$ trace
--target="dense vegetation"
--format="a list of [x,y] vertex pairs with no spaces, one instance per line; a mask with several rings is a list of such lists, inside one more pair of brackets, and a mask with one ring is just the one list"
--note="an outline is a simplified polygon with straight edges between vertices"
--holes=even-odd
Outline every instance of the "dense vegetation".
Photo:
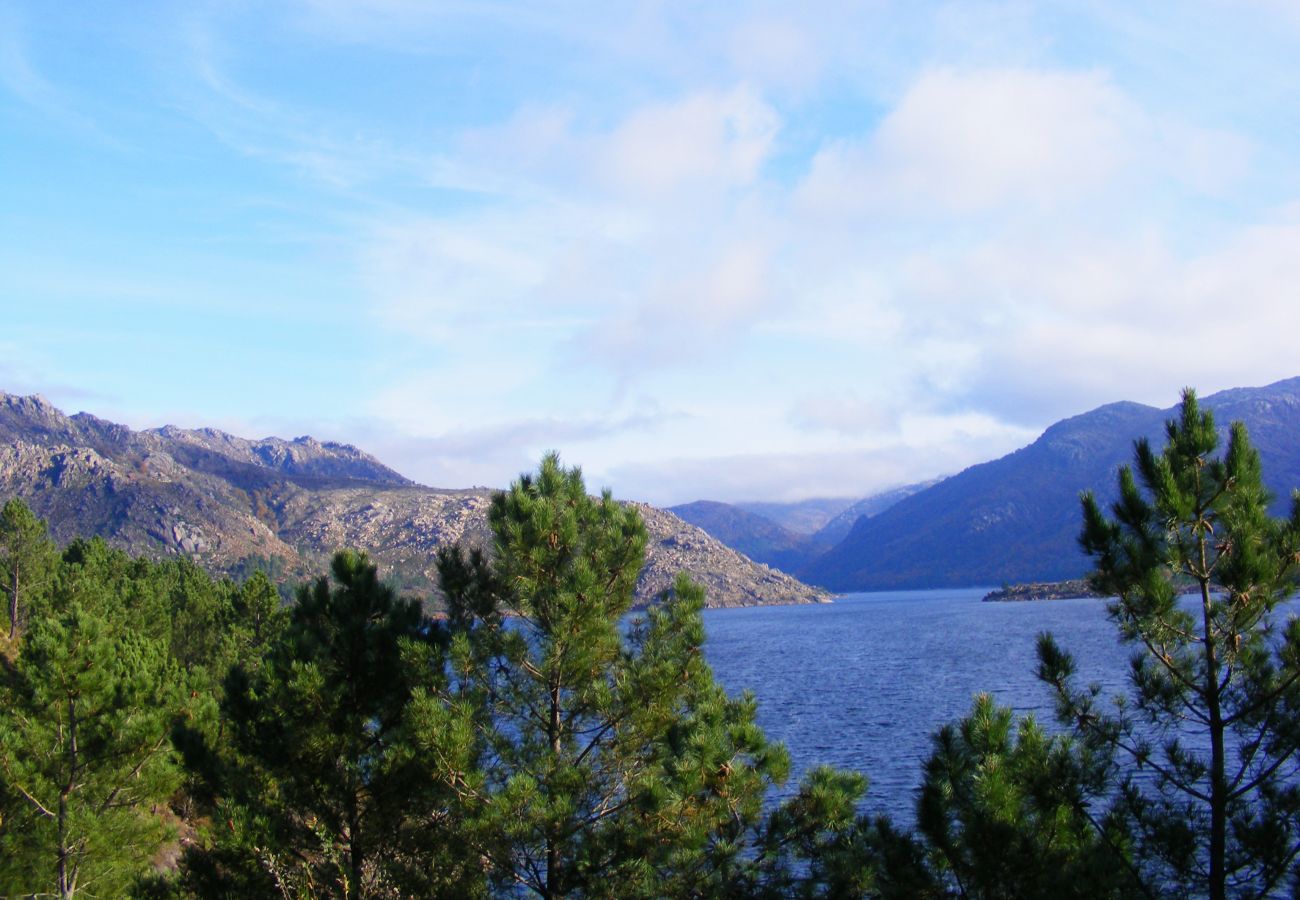
[[[1268,895],[1295,881],[1300,818],[1300,624],[1274,625],[1272,609],[1291,590],[1300,549],[1300,511],[1287,522],[1269,519],[1257,459],[1240,427],[1218,459],[1214,426],[1189,392],[1162,455],[1138,443],[1138,481],[1125,469],[1113,522],[1087,497],[1083,542],[1122,638],[1135,644],[1132,701],[1112,709],[1072,681],[1073,661],[1048,635],[1040,642],[1040,675],[1057,694],[1064,730],[1054,735],[979,696],[967,718],[936,733],[911,831],[862,814],[865,776],[816,768],[784,803],[772,798],[789,773],[788,755],[756,726],[754,697],[726,695],[703,659],[702,591],[686,577],[638,619],[627,620],[647,532],[635,508],[587,495],[580,473],[551,457],[491,502],[492,555],[452,548],[437,557],[442,592],[438,614],[387,586],[365,554],[345,550],[286,607],[266,575],[216,581],[184,558],[150,563],[91,539],[56,549],[42,524],[16,500],[0,511],[0,575],[9,614],[0,654],[0,895],[313,897],[506,896],[711,897],[1107,897]],[[1177,598],[1194,588],[1198,617]]]

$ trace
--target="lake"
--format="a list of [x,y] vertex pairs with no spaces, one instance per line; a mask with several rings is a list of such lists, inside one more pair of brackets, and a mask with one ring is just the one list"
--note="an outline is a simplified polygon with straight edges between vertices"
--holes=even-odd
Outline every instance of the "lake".
[[705,610],[706,655],[721,683],[733,694],[749,688],[758,698],[758,720],[770,738],[787,743],[795,768],[786,790],[793,790],[803,770],[824,763],[863,772],[871,779],[865,810],[887,812],[904,824],[913,821],[913,799],[933,730],[970,712],[973,695],[984,691],[1019,714],[1033,713],[1043,725],[1055,726],[1048,688],[1035,678],[1037,633],[1050,629],[1063,647],[1074,654],[1083,683],[1098,681],[1110,693],[1124,689],[1130,650],[1119,645],[1115,628],[1105,617],[1105,602],[1097,599],[983,603],[984,588],[842,595],[831,604]]

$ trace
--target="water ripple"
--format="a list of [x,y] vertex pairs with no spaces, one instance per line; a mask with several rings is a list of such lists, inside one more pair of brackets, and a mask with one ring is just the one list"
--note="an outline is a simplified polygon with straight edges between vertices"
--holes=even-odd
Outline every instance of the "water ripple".
[[1126,676],[1128,651],[1120,646],[1100,600],[1091,599],[1010,603],[982,603],[983,589],[845,595],[830,605],[706,610],[706,655],[720,681],[733,693],[751,689],[759,700],[759,722],[771,738],[787,743],[795,769],[787,793],[805,769],[823,763],[864,772],[871,780],[866,810],[883,811],[906,823],[912,821],[914,797],[933,731],[969,712],[974,695],[984,690],[1020,714],[1032,713],[1046,726],[1053,722],[1048,689],[1034,678],[1036,637],[1048,629],[1076,656],[1082,680],[1100,682],[1108,693],[1121,690]]

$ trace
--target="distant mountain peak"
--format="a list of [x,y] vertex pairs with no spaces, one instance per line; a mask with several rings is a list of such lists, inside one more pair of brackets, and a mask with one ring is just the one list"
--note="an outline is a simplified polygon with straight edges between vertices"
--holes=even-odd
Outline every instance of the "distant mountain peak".
[[40,394],[26,395],[17,395],[0,392],[0,415],[6,420],[15,421],[22,420],[38,426],[51,427],[65,427],[69,420],[63,413]]

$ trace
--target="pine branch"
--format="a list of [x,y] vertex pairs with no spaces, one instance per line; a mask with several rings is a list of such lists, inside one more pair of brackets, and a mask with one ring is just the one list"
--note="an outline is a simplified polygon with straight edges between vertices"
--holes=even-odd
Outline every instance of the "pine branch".
[[56,814],[47,809],[43,804],[19,784],[11,782],[12,786],[16,788],[35,808],[39,813],[47,818],[52,819],[57,818]]

